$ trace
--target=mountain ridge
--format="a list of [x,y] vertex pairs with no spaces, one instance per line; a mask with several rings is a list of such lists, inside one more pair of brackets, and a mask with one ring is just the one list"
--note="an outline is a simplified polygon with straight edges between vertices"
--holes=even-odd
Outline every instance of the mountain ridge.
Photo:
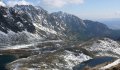
[[[5,38],[3,33],[5,33],[9,34],[9,31],[13,32],[16,36],[17,33],[23,33],[23,35],[17,36],[16,39],[14,39],[14,35],[11,35],[11,39],[10,41],[14,40],[18,42],[24,38],[27,39],[24,41],[28,42],[27,41],[29,42],[28,38],[30,37],[29,35],[38,35],[36,36],[43,38],[38,41],[42,40],[53,40],[51,39],[58,40],[56,39],[69,40],[78,41],[87,40],[91,38],[98,37],[109,37],[113,38],[117,35],[119,38],[119,31],[116,31],[116,32],[108,28],[107,26],[99,22],[97,22],[89,20],[83,20],[76,16],[74,16],[74,15],[59,11],[59,12],[48,13],[47,11],[40,7],[35,7],[31,5],[16,5],[13,7],[5,7],[1,6],[0,13],[1,11],[0,16],[1,20],[0,21],[0,31],[3,32],[0,36],[1,40],[0,42],[2,42],[3,39],[1,38],[3,37]],[[36,39],[37,41],[39,40],[34,36],[33,37],[34,42]],[[22,36],[26,36],[22,38],[21,38]],[[5,40],[9,40],[9,37],[8,39]],[[114,34],[112,33],[114,32]]]

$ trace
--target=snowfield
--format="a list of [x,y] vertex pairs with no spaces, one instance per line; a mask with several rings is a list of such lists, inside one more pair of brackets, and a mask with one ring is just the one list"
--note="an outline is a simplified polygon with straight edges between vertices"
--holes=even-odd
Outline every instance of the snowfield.
[[84,61],[91,59],[92,58],[82,53],[79,53],[78,56],[75,56],[75,53],[70,51],[64,51],[67,53],[65,55],[61,55],[67,63],[69,65],[66,65],[67,68],[71,70],[72,70],[73,67],[78,64]]
[[40,28],[39,29],[44,31],[47,32],[54,34],[58,34],[57,33],[55,30],[45,27],[41,25],[37,25],[37,23],[34,23],[34,25],[36,28]]
[[9,31],[6,35],[6,33],[0,31],[0,44],[1,48],[3,44],[4,47],[4,45],[8,46],[14,44],[20,44],[31,43],[36,42],[42,40],[44,39],[39,35],[37,34],[33,34],[29,32],[25,31],[16,33],[12,31]]
[[115,41],[108,38],[104,38],[103,40],[94,41],[96,42],[92,43],[91,47],[90,45],[85,47],[85,49],[92,52],[96,52],[96,55],[99,56],[111,56],[118,57],[119,59],[120,53],[120,47],[119,43],[118,43]]
[[12,50],[16,49],[29,48],[30,46],[34,46],[34,44],[26,44],[22,45],[18,45],[12,46],[7,46],[6,48],[2,48],[6,50],[9,49],[14,49]]

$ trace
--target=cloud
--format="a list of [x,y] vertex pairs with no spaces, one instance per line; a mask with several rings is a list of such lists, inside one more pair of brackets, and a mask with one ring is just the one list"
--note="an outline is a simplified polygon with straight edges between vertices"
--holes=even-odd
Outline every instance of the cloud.
[[84,3],[84,0],[43,0],[43,2],[42,0],[43,4],[49,7],[55,7],[60,8],[66,6],[64,5],[75,4],[80,4]]
[[12,7],[17,4],[17,0],[9,0],[9,2],[8,0],[6,4],[10,7]]
[[84,3],[84,0],[67,0],[69,3],[74,4],[80,4]]
[[[78,4],[76,5],[84,3],[84,0],[5,0],[8,2],[6,3],[8,6],[12,6],[11,7],[17,4],[26,4],[39,5],[41,4],[41,5],[51,8],[51,7],[54,8],[61,8],[67,5],[71,5],[71,4],[75,5]],[[28,3],[29,2],[31,3]],[[39,3],[40,4],[38,4],[38,3]]]
[[28,5],[32,4],[24,0],[8,0],[7,3],[7,4],[9,7],[13,7],[13,6],[18,4],[19,5]]
[[120,11],[118,11],[116,12],[115,13],[116,16],[120,16]]
[[61,0],[43,0],[43,3],[48,6],[57,7],[61,7],[65,5],[67,3],[65,1]]

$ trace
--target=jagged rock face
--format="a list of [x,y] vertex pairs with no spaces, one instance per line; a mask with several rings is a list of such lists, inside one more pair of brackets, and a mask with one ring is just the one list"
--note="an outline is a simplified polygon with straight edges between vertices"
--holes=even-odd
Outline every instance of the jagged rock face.
[[30,19],[29,16],[25,13],[16,13],[15,9],[13,8],[8,8],[10,9],[2,7],[1,8],[3,9],[0,10],[1,14],[0,12],[1,23],[1,27],[4,28],[2,31],[4,30],[5,33],[7,33],[9,29],[10,30],[14,32],[20,32],[26,30],[29,32],[32,32],[32,34],[35,30],[35,28],[30,20],[29,22]]
[[[24,43],[24,39],[26,42],[28,37],[28,41],[31,35],[31,38],[40,39],[41,40],[40,36],[41,37],[47,39],[57,39],[57,32],[56,32],[58,28],[56,25],[56,29],[54,29],[54,25],[56,24],[53,18],[54,17],[48,16],[50,15],[46,12],[48,11],[43,10],[41,7],[37,7],[37,8],[31,5],[16,5],[13,7],[9,7],[11,8],[2,7],[1,5],[0,14],[0,32],[1,30],[0,34],[1,38],[0,36],[0,43],[11,41],[14,39],[14,43],[16,41],[22,41],[22,39]],[[58,31],[63,31],[59,28],[60,30]],[[36,41],[34,39],[32,40]],[[5,34],[6,33],[8,34]]]
[[85,24],[82,19],[79,18],[73,15],[65,13],[60,11],[61,12],[57,12],[50,14],[53,15],[55,19],[58,19],[62,22],[60,23],[65,23],[67,27],[70,31],[78,32],[78,33],[83,30],[85,29]]
[[[86,27],[86,26],[82,19],[79,18],[71,14],[68,14],[64,12],[58,11],[60,12],[51,13],[51,14],[54,18],[60,22],[58,23],[65,24],[65,26],[63,26],[65,30],[64,32],[68,37],[69,35],[68,39],[73,40],[81,39],[78,37],[81,37],[83,32],[85,31]],[[59,19],[60,20],[58,20],[58,19]]]
[[56,12],[51,14],[55,19],[59,21],[59,23],[61,23],[62,25],[62,23],[66,24],[65,31],[64,31],[67,36],[70,36],[68,38],[71,40],[87,40],[91,38],[98,37],[107,37],[114,38],[115,36],[113,35],[117,35],[118,38],[119,33],[116,33],[120,31],[114,31],[108,28],[106,25],[99,22],[88,20],[83,20],[73,15],[65,13],[60,11],[61,12]]

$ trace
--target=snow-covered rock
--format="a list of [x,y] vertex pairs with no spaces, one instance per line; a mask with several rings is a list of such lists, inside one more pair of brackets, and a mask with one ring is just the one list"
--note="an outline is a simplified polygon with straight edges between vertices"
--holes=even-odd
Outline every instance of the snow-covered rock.
[[[18,44],[16,45],[24,44],[28,44],[37,42],[41,40],[43,40],[43,39],[40,35],[36,34],[33,34],[29,32],[25,31],[16,33],[12,31],[9,31],[6,35],[6,33],[0,31],[0,46],[3,47],[7,47],[12,46]],[[17,48],[17,47],[16,46],[16,48]]]
[[113,40],[108,38],[106,38],[102,39],[93,41],[93,43],[91,45],[85,46],[85,49],[89,51],[93,52],[98,56],[110,56],[119,57],[120,53],[119,50],[120,52],[120,44],[117,42]]
[[78,56],[75,56],[75,53],[70,51],[65,51],[65,55],[61,55],[63,58],[64,56],[64,59],[67,63],[68,65],[65,66],[69,69],[72,70],[73,67],[78,64],[84,61],[91,59],[92,58],[82,53],[79,53]]

